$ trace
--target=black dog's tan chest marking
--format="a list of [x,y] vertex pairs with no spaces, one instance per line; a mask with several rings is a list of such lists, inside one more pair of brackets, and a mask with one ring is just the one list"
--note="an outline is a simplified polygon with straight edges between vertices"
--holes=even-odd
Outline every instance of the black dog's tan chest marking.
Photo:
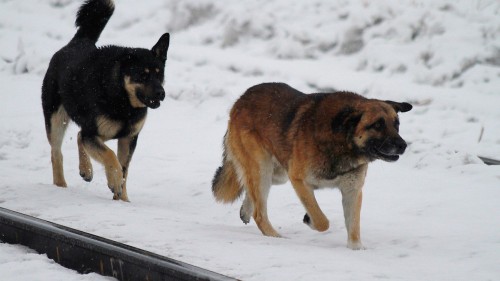
[[100,136],[105,140],[107,140],[115,138],[121,130],[122,130],[123,126],[122,122],[116,121],[111,119],[104,116],[98,116],[96,120],[97,131],[99,136]]
[[98,116],[96,120],[97,131],[99,136],[103,138],[103,140],[107,140],[124,137],[135,136],[140,132],[144,125],[146,118],[146,116],[131,124],[128,124],[121,121],[114,120],[104,116]]
[[130,126],[129,136],[136,136],[142,129],[146,120],[146,116],[145,116]]

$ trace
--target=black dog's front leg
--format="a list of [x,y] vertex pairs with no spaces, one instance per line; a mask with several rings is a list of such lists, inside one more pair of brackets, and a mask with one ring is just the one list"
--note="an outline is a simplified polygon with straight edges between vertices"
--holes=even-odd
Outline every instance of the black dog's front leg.
[[[126,182],[128,174],[128,168],[130,164],[131,160],[137,144],[138,136],[139,135],[135,135],[137,136],[120,138],[118,141],[118,158],[122,168],[123,176],[123,180],[122,191],[121,195],[119,199],[129,202],[126,186]],[[113,199],[118,199],[117,197]]]
[[104,144],[104,142],[100,136],[86,136],[82,130],[81,135],[81,142],[86,153],[91,157],[96,160],[100,163],[104,165],[109,188],[113,190],[114,194],[114,199],[117,199],[121,197],[122,192],[123,176],[122,167],[114,152],[110,148]]

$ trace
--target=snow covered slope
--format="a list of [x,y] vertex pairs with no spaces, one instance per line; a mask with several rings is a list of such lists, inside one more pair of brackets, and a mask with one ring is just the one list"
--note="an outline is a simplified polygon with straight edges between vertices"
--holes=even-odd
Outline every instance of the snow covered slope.
[[[500,274],[500,203],[500,167],[484,165],[477,155],[500,159],[500,3],[494,0],[444,1],[383,1],[284,1],[116,0],[116,11],[99,40],[99,45],[116,44],[150,48],[164,31],[172,32],[166,72],[167,99],[159,109],[150,112],[130,168],[128,191],[131,203],[112,201],[102,168],[96,166],[93,183],[82,182],[78,173],[76,126],[70,126],[63,147],[68,189],[51,186],[50,149],[45,136],[40,98],[41,81],[51,56],[73,36],[75,12],[82,1],[58,0],[0,1],[0,202],[0,206],[76,228],[245,280],[496,280]],[[355,91],[367,97],[412,102],[415,108],[401,116],[401,135],[410,143],[406,153],[397,163],[374,162],[368,170],[361,224],[365,251],[347,250],[340,194],[335,190],[317,191],[318,202],[332,223],[330,229],[323,233],[314,232],[302,223],[304,210],[289,184],[273,188],[269,200],[270,221],[286,239],[264,238],[253,222],[245,226],[239,219],[239,204],[221,205],[214,203],[209,183],[221,159],[221,143],[231,105],[244,90],[255,84],[270,81],[285,82],[305,92],[340,90]]]

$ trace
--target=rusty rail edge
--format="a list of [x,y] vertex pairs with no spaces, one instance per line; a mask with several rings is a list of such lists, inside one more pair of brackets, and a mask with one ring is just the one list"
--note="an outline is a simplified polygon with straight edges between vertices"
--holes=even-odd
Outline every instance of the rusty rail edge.
[[230,281],[238,280],[179,261],[84,232],[26,215],[0,207],[0,241],[12,244],[21,244],[33,249],[41,254],[45,254],[59,264],[83,274],[93,272],[106,276],[111,276],[121,280],[133,281],[131,280],[213,280]]

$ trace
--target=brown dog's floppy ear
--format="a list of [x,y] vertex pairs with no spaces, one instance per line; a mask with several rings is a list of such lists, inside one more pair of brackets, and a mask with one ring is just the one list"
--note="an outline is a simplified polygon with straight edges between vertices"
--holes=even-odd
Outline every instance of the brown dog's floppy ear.
[[397,112],[405,112],[410,111],[413,107],[411,104],[404,102],[401,103],[387,100],[385,102],[392,106],[395,110]]
[[350,107],[346,107],[335,115],[331,121],[331,128],[334,133],[346,133],[347,135],[351,135],[360,121],[362,116],[360,113],[355,112],[354,108]]
[[167,57],[167,53],[169,45],[169,42],[170,38],[169,33],[166,33],[162,35],[158,41],[154,46],[152,49],[152,51],[156,57],[157,57],[165,61]]

